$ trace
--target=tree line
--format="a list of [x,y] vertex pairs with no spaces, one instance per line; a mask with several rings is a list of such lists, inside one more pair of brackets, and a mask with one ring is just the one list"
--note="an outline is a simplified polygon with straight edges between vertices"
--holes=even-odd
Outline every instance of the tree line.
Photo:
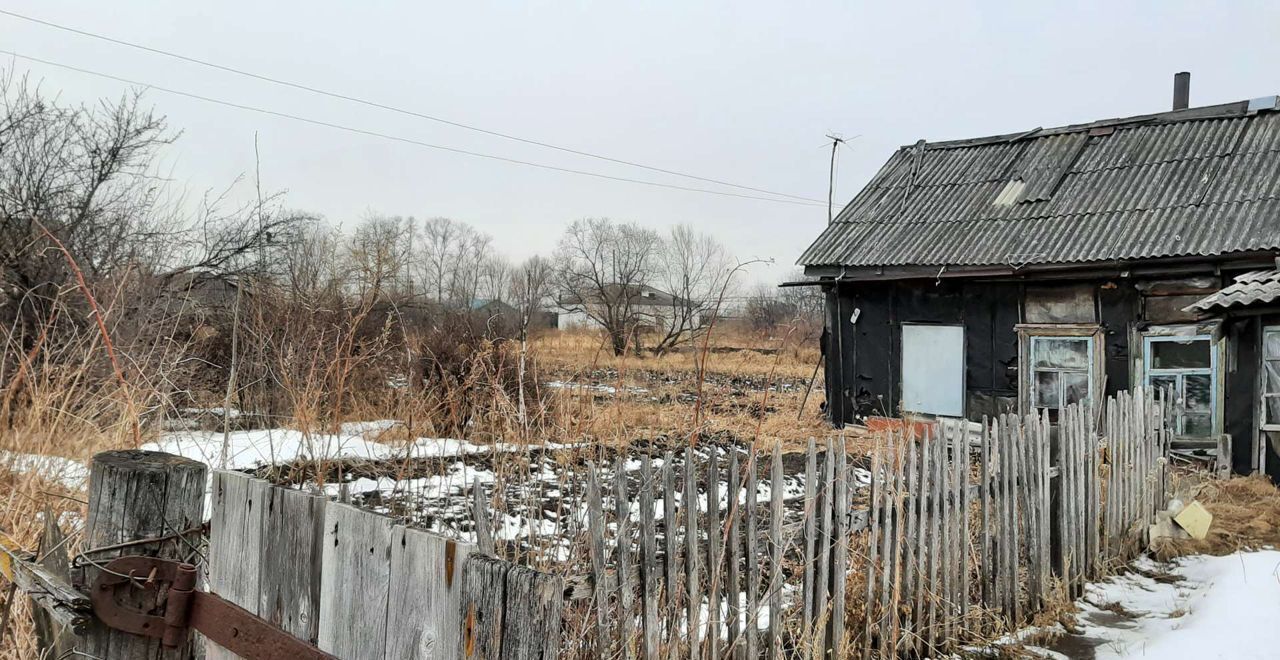
[[[664,352],[699,336],[724,313],[724,302],[735,295],[744,267],[716,239],[685,223],[662,232],[631,222],[594,218],[570,221],[552,253],[512,262],[496,250],[491,236],[457,219],[371,214],[340,228],[316,214],[288,207],[283,194],[263,191],[256,177],[188,201],[160,169],[159,157],[180,135],[136,94],[92,104],[70,105],[11,72],[0,76],[0,335],[6,346],[0,365],[1,414],[12,416],[16,405],[35,396],[40,377],[74,378],[51,367],[75,365],[77,382],[113,384],[132,398],[144,390],[159,397],[152,408],[226,389],[227,400],[260,397],[264,409],[342,408],[362,378],[377,383],[467,383],[474,379],[476,347],[506,336],[522,344],[541,310],[573,312],[602,327],[612,350]],[[524,404],[524,352],[510,377],[504,370],[517,361],[495,355],[485,369]],[[501,301],[515,310],[513,319],[477,319],[470,309],[479,301]],[[252,186],[248,201],[232,201],[246,185]],[[105,352],[111,363],[89,357]]]

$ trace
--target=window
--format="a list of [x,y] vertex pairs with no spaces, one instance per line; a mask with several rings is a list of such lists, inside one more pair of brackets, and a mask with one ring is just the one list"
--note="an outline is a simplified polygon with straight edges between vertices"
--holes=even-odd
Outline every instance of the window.
[[1175,433],[1185,436],[1204,437],[1214,435],[1217,380],[1216,368],[1217,361],[1211,335],[1186,336],[1148,336],[1144,338],[1145,372],[1145,385],[1169,391],[1175,398]]
[[1090,400],[1092,396],[1094,340],[1091,336],[1070,337],[1034,336],[1030,338],[1031,398],[1033,407],[1055,409]]
[[1018,385],[1019,395],[1019,410],[1024,413],[1047,409],[1052,422],[1056,424],[1057,411],[1069,405],[1091,401],[1102,388],[1101,327],[1092,323],[1031,323],[1017,326],[1019,341]]
[[906,411],[944,416],[958,417],[964,415],[964,328],[958,325],[903,324],[901,329],[902,345],[902,404]]
[[1280,326],[1266,326],[1263,333],[1261,389],[1262,389],[1262,425],[1265,430],[1273,430],[1280,431]]

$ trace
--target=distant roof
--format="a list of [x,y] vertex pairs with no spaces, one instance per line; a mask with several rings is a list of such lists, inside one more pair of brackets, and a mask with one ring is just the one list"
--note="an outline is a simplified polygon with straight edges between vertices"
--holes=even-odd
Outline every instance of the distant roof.
[[1280,112],[1280,97],[1269,98],[976,139],[912,145],[901,147],[801,256],[797,263],[807,266],[1010,266],[1200,255],[1204,256],[1280,248]]
[[1186,307],[1184,311],[1203,313],[1209,313],[1218,308],[1224,309],[1242,307],[1260,303],[1265,304],[1275,302],[1280,296],[1280,269],[1252,271],[1236,277],[1234,283]]

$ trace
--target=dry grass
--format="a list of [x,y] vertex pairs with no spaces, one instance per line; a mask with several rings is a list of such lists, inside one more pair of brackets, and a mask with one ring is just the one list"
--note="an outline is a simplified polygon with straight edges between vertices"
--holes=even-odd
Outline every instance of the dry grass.
[[1265,546],[1280,546],[1280,491],[1266,476],[1257,475],[1246,477],[1205,481],[1191,488],[1187,502],[1197,499],[1214,517],[1206,538],[1202,540],[1188,539],[1164,539],[1159,541],[1153,551],[1157,558],[1164,560],[1179,556],[1194,554],[1224,555]]
[[[72,552],[79,547],[78,528],[73,525],[84,517],[84,504],[77,500],[84,494],[70,491],[56,481],[30,475],[21,475],[12,471],[0,461],[0,528],[0,541],[10,547],[37,550],[46,514],[71,525],[67,532],[72,535],[68,543]],[[0,660],[27,660],[38,657],[35,640],[35,631],[28,600],[19,593],[14,601],[8,628],[0,645]]]
[[[780,441],[787,450],[800,450],[810,437],[824,438],[832,432],[822,413],[823,395],[822,369],[814,370],[820,356],[816,345],[799,344],[792,333],[775,338],[730,331],[713,333],[708,346],[689,346],[661,355],[612,354],[603,333],[580,330],[547,334],[535,341],[532,347],[542,365],[539,379],[572,384],[565,399],[566,411],[576,433],[610,444],[657,437],[689,439],[696,433],[725,437],[767,448]],[[812,378],[813,391],[804,399]],[[700,361],[706,368],[699,374]]]
[[[801,343],[793,333],[774,338],[732,332],[716,333],[705,347],[688,347],[659,356],[613,355],[604,349],[599,332],[552,333],[535,340],[528,348],[529,371],[523,383],[511,384],[511,361],[518,358],[518,343],[479,342],[458,364],[458,368],[425,395],[392,383],[395,368],[403,364],[402,350],[387,342],[346,348],[330,334],[317,333],[314,347],[298,342],[309,337],[294,331],[289,345],[280,342],[247,354],[275,373],[273,391],[260,399],[283,402],[266,415],[244,417],[266,425],[324,432],[343,421],[394,417],[405,422],[405,430],[378,439],[391,444],[421,436],[460,436],[471,441],[579,442],[616,447],[684,444],[709,438],[767,448],[780,441],[787,449],[802,448],[810,437],[824,439],[832,433],[822,414],[822,375],[819,371],[802,415],[797,415],[818,358],[816,342]],[[181,406],[221,406],[220,388],[214,383],[208,396],[175,400],[176,366],[190,361],[191,345],[123,343],[128,385],[122,389],[106,366],[101,347],[92,333],[77,334],[22,360],[23,383],[15,398],[7,388],[0,451],[65,457],[85,461],[99,451],[135,447],[160,435],[165,418],[174,417]],[[20,473],[0,460],[0,532],[8,545],[36,550],[46,507],[74,530],[84,517],[83,493],[72,493],[53,480]],[[33,629],[25,598],[18,598],[8,633],[0,643],[0,660],[36,657]],[[523,388],[528,398],[528,420],[520,424],[517,394]],[[509,478],[518,479],[527,465],[494,467]],[[240,403],[248,414],[256,410],[251,399]],[[548,387],[554,381],[574,383],[568,387]]]

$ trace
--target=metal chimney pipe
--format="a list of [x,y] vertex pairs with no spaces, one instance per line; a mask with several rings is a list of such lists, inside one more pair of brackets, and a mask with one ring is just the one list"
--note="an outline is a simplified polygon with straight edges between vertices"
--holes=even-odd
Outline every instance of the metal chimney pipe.
[[1190,72],[1180,72],[1175,74],[1174,80],[1173,103],[1173,110],[1180,110],[1189,108]]

